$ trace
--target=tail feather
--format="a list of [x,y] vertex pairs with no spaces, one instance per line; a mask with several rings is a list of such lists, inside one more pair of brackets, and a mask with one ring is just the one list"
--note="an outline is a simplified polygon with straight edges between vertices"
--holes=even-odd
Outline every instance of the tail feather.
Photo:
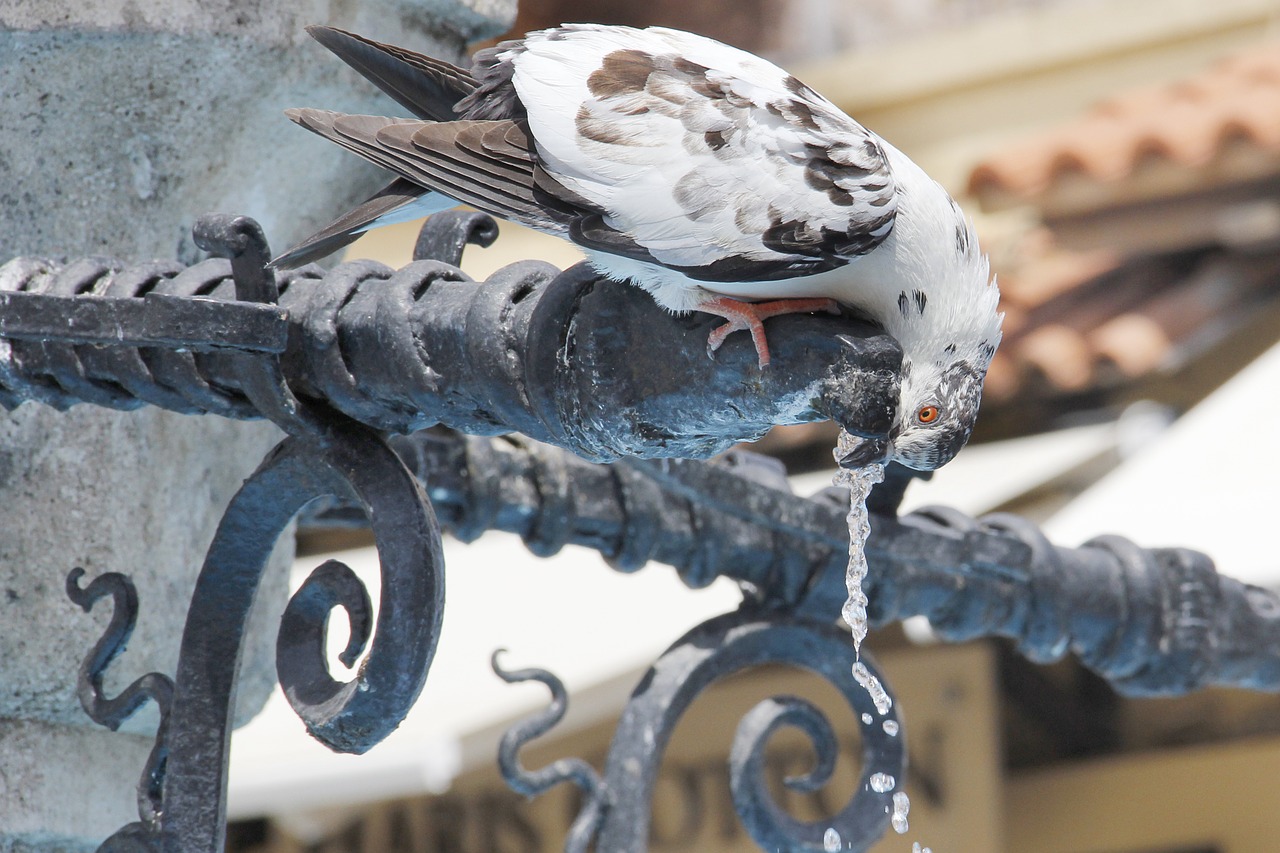
[[557,200],[548,193],[545,180],[540,183],[532,145],[522,124],[512,120],[435,122],[386,117],[351,115],[316,109],[290,109],[285,114],[299,124],[411,182],[500,217],[552,233],[564,233],[568,222],[579,213],[567,199]]
[[311,36],[419,118],[437,121],[450,121],[460,117],[454,106],[476,90],[478,83],[469,72],[447,62],[402,48],[377,42],[337,28],[313,26],[306,29]]
[[337,143],[399,176],[393,183],[270,262],[276,268],[293,268],[321,258],[348,245],[369,228],[420,217],[462,203],[545,231],[564,232],[575,201],[538,169],[525,128],[515,115],[487,121],[468,120],[458,107],[459,101],[471,106],[481,86],[472,73],[447,62],[331,27],[313,26],[307,30],[312,37],[414,114],[418,119],[347,115],[324,110],[290,109],[285,114],[298,124]]
[[438,196],[403,178],[399,178],[365,201],[327,225],[321,230],[272,260],[269,266],[279,269],[292,269],[323,258],[347,246],[370,228],[412,219],[456,205],[453,200]]

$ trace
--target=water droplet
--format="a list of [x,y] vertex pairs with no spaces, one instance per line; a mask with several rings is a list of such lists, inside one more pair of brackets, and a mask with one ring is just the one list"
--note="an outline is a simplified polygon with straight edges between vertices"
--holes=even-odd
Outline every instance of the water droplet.
[[900,731],[900,727],[898,722],[894,720],[885,720],[882,725],[883,730],[885,734],[891,737],[896,737]]
[[919,842],[913,842],[912,853],[932,853],[931,848],[927,847],[922,848]]
[[895,777],[889,774],[878,772],[871,775],[868,781],[870,788],[877,793],[885,793],[893,789],[896,783]]
[[823,839],[823,848],[826,853],[837,853],[842,847],[842,840],[838,831],[833,828],[828,828],[825,832]]
[[909,828],[907,816],[910,808],[909,796],[903,791],[893,793],[893,811],[891,817],[891,825],[898,834],[905,834]]
[[864,725],[870,725],[874,720],[873,716],[869,713],[864,712],[861,716],[861,720]]
[[892,706],[892,700],[879,681],[862,662],[859,661],[852,666],[852,674],[856,682],[867,691],[875,706],[877,711],[881,715],[887,714]]

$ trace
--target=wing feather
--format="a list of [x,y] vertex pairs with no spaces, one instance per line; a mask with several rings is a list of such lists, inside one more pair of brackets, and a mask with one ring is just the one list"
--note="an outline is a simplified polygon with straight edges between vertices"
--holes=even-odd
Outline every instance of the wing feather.
[[[438,121],[346,115],[318,110],[288,110],[290,118],[415,184],[526,225],[567,236],[587,248],[670,268],[693,280],[728,283],[791,278],[830,270],[872,250],[890,234],[897,213],[897,187],[879,138],[781,69],[755,56],[697,36],[664,29],[566,25],[480,52],[471,71],[337,30],[320,28],[312,35],[417,114],[461,120]],[[444,103],[461,94],[444,116]]]
[[573,228],[573,237],[585,246],[661,263],[696,279],[724,281],[779,278],[808,274],[836,267],[879,246],[892,229],[897,207],[896,188],[880,139],[796,79],[764,60],[700,37],[658,28],[645,30],[579,25],[534,34],[496,59],[512,66],[511,82],[525,106],[539,161],[551,178],[604,215]]

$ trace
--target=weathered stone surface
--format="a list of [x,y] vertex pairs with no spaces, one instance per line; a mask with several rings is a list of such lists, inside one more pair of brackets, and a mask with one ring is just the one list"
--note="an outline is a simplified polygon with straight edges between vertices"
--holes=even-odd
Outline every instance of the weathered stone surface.
[[[247,214],[260,221],[273,245],[284,247],[386,182],[385,174],[289,122],[281,113],[290,106],[320,106],[343,111],[400,114],[402,110],[304,34],[304,25],[326,20],[322,14],[285,15],[278,37],[264,38],[247,24],[210,25],[208,7],[194,4],[187,15],[172,14],[178,32],[152,29],[166,22],[144,19],[145,28],[110,26],[98,29],[0,29],[0,212],[0,259],[23,254],[64,258],[100,253],[136,260],[154,257],[196,258],[189,228],[206,211]],[[365,4],[336,23],[445,57],[460,57],[465,41],[498,28],[475,11],[514,3],[482,0],[460,4],[439,0],[426,6],[435,14],[410,26],[412,10],[397,4]],[[30,23],[19,13],[0,11],[0,28]],[[114,11],[135,6],[130,1],[104,0]],[[444,27],[438,14],[466,14]],[[370,10],[389,5],[385,18]],[[265,3],[244,4],[257,12]]]
[[[80,405],[62,414],[29,402],[0,419],[0,493],[6,506],[0,552],[0,717],[35,718],[75,725],[92,725],[75,696],[77,667],[106,628],[113,605],[102,599],[88,615],[66,598],[65,575],[76,566],[86,569],[85,583],[106,571],[129,574],[139,589],[140,617],[128,650],[109,670],[108,692],[113,695],[146,671],[175,672],[179,638],[196,576],[226,502],[282,434],[270,424],[187,417],[159,411],[107,412]],[[260,623],[245,656],[242,710],[253,710],[264,701],[273,680],[273,632]],[[263,596],[278,614],[284,591],[284,562],[292,553],[287,540]],[[124,725],[127,730],[150,731],[149,710]]]
[[76,29],[185,34],[205,33],[242,37],[261,43],[296,44],[308,41],[302,29],[312,23],[326,23],[379,37],[375,30],[382,29],[384,35],[413,33],[474,41],[498,35],[508,29],[515,18],[516,4],[511,0],[380,0],[376,2],[313,0],[285,3],[274,0],[169,0],[160,3],[143,0],[96,0],[87,3],[76,0],[8,0],[0,9],[0,28],[14,30]]
[[[151,738],[114,733],[103,729],[69,728],[31,720],[19,721],[0,721],[3,767],[0,773],[0,812],[4,821],[0,852],[27,851],[44,853],[95,849],[94,839],[100,839],[137,818],[136,797],[133,784],[126,782],[139,773],[138,755],[145,759],[151,747]],[[52,826],[48,815],[52,808],[59,812],[57,826]],[[119,780],[115,785],[103,785],[109,779]]]

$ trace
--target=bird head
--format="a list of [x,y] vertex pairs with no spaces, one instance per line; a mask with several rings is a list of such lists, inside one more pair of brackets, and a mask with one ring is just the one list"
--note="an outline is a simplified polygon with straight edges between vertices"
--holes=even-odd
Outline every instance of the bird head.
[[1001,337],[1002,314],[997,311],[999,292],[988,272],[985,258],[979,258],[957,271],[956,280],[934,289],[935,298],[911,304],[920,308],[889,314],[891,321],[885,324],[902,346],[901,385],[896,413],[887,435],[867,439],[840,460],[841,467],[852,468],[879,461],[895,460],[915,470],[935,470],[950,461],[967,443],[976,420],[986,374]]
[[949,462],[968,441],[977,417],[986,365],[978,366],[965,361],[957,361],[944,366],[932,365],[918,374],[910,362],[905,362],[899,407],[887,437],[866,437],[838,461],[843,468],[857,468],[875,462],[896,461],[915,470],[934,470]]
[[[892,457],[908,467],[919,470],[933,470],[949,462],[967,442],[976,420],[986,369],[965,361],[957,361],[939,369],[938,365],[928,365],[932,369],[918,371],[911,364],[911,376],[904,377],[898,413],[889,436],[892,447]],[[922,374],[918,380],[914,377],[917,372]]]

